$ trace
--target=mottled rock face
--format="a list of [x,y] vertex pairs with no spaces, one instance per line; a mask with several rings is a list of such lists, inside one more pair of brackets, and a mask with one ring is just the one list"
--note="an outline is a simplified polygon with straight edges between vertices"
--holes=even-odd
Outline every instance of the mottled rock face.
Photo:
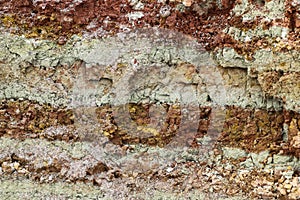
[[[168,191],[172,197],[184,190],[189,197],[200,196],[195,191],[205,192],[204,198],[218,198],[222,195],[229,196],[236,195],[241,189],[245,198],[280,198],[297,199],[300,195],[300,114],[299,78],[300,60],[300,5],[298,0],[248,1],[159,0],[155,1],[141,0],[44,0],[0,1],[0,174],[5,186],[10,180],[28,178],[38,183],[47,183],[49,188],[64,182],[74,182],[85,188],[77,182],[97,185],[89,188],[94,192],[88,195],[82,188],[83,198],[103,198],[114,199],[139,198],[145,194],[147,198],[169,198],[168,194],[160,191]],[[58,194],[66,192],[73,197],[66,183]],[[56,197],[52,192],[42,192],[40,197]],[[11,190],[7,187],[4,193],[9,199]],[[20,195],[27,193],[20,189]]]

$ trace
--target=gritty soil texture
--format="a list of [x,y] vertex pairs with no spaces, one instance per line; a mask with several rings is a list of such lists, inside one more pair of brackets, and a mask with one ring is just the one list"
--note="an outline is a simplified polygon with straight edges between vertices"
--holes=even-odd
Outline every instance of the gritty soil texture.
[[[254,169],[250,170],[240,166],[241,160],[224,158],[220,157],[216,160],[210,159],[204,153],[199,160],[193,160],[193,150],[190,149],[190,157],[182,160],[175,160],[166,165],[162,164],[142,172],[134,171],[135,166],[131,166],[132,170],[124,170],[122,166],[108,166],[101,162],[97,161],[91,156],[83,158],[85,161],[80,164],[80,161],[73,158],[64,157],[64,155],[57,156],[54,162],[40,166],[34,162],[40,162],[34,159],[32,161],[26,149],[24,153],[17,151],[13,154],[5,157],[1,153],[1,179],[12,180],[16,181],[29,179],[42,185],[51,186],[64,182],[66,185],[75,183],[77,184],[92,185],[99,190],[98,194],[103,198],[114,199],[128,199],[129,197],[133,199],[167,199],[172,198],[187,199],[181,195],[192,197],[190,199],[206,199],[210,197],[214,199],[225,199],[226,197],[243,195],[239,199],[274,199],[278,198],[285,199],[297,199],[297,189],[299,186],[298,180],[299,172],[290,169],[273,171],[269,170]],[[57,189],[50,196],[59,194],[63,191]],[[214,149],[215,156],[221,153],[218,149]],[[124,156],[130,154],[129,149],[124,151]],[[35,149],[32,155],[42,153]],[[293,172],[290,178],[286,174],[290,172]],[[206,194],[204,197],[200,196],[199,192]],[[127,162],[131,162],[137,158],[132,159],[128,159]],[[138,147],[133,147],[130,151],[134,151]],[[147,152],[142,155],[137,155],[142,157],[146,156]],[[156,192],[164,193],[166,194],[155,194]],[[202,159],[205,157],[209,159]]]
[[268,149],[277,144],[278,146],[282,141],[282,131],[284,120],[284,114],[281,112],[270,111],[264,110],[243,109],[234,107],[229,107],[227,111],[227,116],[222,135],[221,140],[224,144],[241,148],[251,152],[255,151],[258,152]]
[[[180,104],[160,104],[166,111],[166,117],[160,121],[161,113],[150,112],[150,108],[153,104],[132,103],[121,106],[102,105],[94,109],[83,108],[74,110],[70,109],[54,108],[49,105],[41,105],[37,103],[26,100],[22,101],[2,100],[0,110],[1,114],[0,129],[1,136],[19,139],[34,138],[44,138],[48,140],[62,140],[67,142],[86,141],[92,141],[102,135],[106,136],[114,144],[122,146],[127,145],[142,144],[162,147],[175,140],[177,145],[188,146],[195,148],[201,147],[201,145],[197,140],[206,136],[211,120],[211,107],[188,108],[189,110],[194,109],[194,121],[198,121],[197,130],[194,130],[192,125],[187,124],[181,127],[182,112]],[[249,109],[233,106],[229,106],[226,110],[226,116],[222,126],[222,133],[217,133],[214,139],[219,141],[219,146],[226,146],[240,148],[250,152],[258,152],[268,150],[274,153],[278,153],[295,156],[300,159],[300,129],[300,114],[293,111],[270,111],[262,109]],[[95,115],[96,120],[85,125],[81,122],[74,119],[79,116]],[[80,133],[77,127],[89,129],[92,122],[95,127],[86,133]],[[283,133],[284,126],[288,127],[289,137],[285,141]],[[184,138],[178,136],[179,132]],[[151,121],[151,119],[156,119],[156,121]]]
[[[49,105],[41,105],[35,102],[27,101],[29,100],[20,101],[0,100],[0,135],[3,136],[16,138],[20,139],[31,138],[36,138],[47,137],[45,134],[43,137],[42,131],[50,127],[54,126],[69,125],[74,123],[74,118],[72,110],[58,108],[54,108]],[[74,139],[69,137],[66,132],[66,135],[61,135],[61,139],[68,140]],[[52,138],[50,135],[48,139]]]
[[[92,109],[82,108],[75,110],[62,107],[58,108],[28,100],[5,99],[0,101],[0,142],[3,147],[0,151],[0,177],[4,180],[30,180],[40,184],[52,186],[59,183],[92,185],[101,191],[97,198],[120,199],[167,199],[176,197],[198,199],[197,194],[190,196],[195,192],[205,192],[203,199],[220,199],[241,194],[247,199],[299,199],[300,193],[299,168],[294,168],[300,157],[300,114],[293,111],[285,110],[278,111],[230,106],[226,107],[226,115],[221,133],[215,130],[210,151],[206,151],[204,144],[212,118],[212,107],[195,107],[190,109],[200,111],[193,116],[197,121],[197,130],[181,126],[183,114],[180,105],[163,103],[159,105],[167,111],[164,120],[150,121],[154,119],[159,119],[160,113],[151,112],[151,104],[141,104],[131,103],[121,106],[102,105]],[[262,48],[283,52],[294,49],[299,50],[300,25],[299,14],[299,5],[290,0],[286,1],[284,18],[261,22],[260,16],[245,22],[242,16],[236,16],[232,11],[233,7],[243,2],[225,0],[220,2],[196,0],[189,5],[180,1],[164,1],[159,2],[147,0],[140,1],[144,6],[137,9],[135,4],[125,0],[41,1],[20,0],[0,1],[0,22],[1,30],[30,38],[55,40],[58,44],[63,45],[74,35],[95,38],[101,38],[132,30],[153,27],[177,31],[197,39],[200,44],[210,51],[225,47],[233,47],[235,51],[250,60],[257,49]],[[264,30],[277,25],[289,28],[286,41],[276,38],[255,37],[246,42],[237,40],[223,31],[227,28],[232,27],[247,31],[262,26]],[[273,83],[281,81],[282,72],[272,71],[258,76],[258,81],[266,79]],[[179,152],[174,151],[167,155],[169,149],[165,148],[175,138],[177,144],[188,148]],[[226,157],[223,147],[242,149],[246,152],[243,156],[235,158],[237,150],[230,156]],[[254,0],[249,3],[259,10],[267,2]],[[264,81],[264,88],[272,95],[273,86]],[[150,160],[157,154],[164,154],[163,161]],[[139,12],[142,16],[137,19],[130,18],[130,14]],[[42,69],[37,71],[42,79],[47,70]],[[267,157],[255,162],[259,155],[269,153]],[[32,69],[29,78],[36,78],[36,70]],[[179,132],[184,135],[184,139],[177,137]],[[49,196],[55,197],[57,190]],[[69,82],[61,82],[68,87]],[[249,160],[252,167],[247,166]],[[267,168],[273,164],[275,168]],[[67,70],[61,69],[60,74]],[[126,115],[120,114],[125,110]]]
[[[195,130],[189,125],[185,127],[180,126],[182,115],[180,105],[173,104],[164,104],[160,105],[166,110],[166,115],[163,121],[154,122],[150,119],[160,119],[160,113],[152,113],[150,117],[150,110],[151,104],[134,104],[132,103],[124,106],[114,107],[107,105],[108,106],[99,107],[96,112],[99,117],[99,121],[102,126],[103,134],[109,137],[112,142],[119,145],[126,144],[143,144],[163,146],[170,142],[178,132],[180,127],[180,134],[185,135],[186,142],[193,146],[197,147],[198,145],[195,138],[204,136],[208,129],[211,109],[209,107],[191,108],[188,109],[197,115],[193,117],[199,120],[198,130]],[[130,119],[126,119],[126,115],[119,117],[118,122],[123,121],[123,124],[117,123],[114,118],[115,114],[118,110],[129,111]],[[151,123],[156,125],[148,127],[147,125]],[[135,124],[130,126],[130,123]],[[192,134],[197,133],[196,136]]]
[[[232,106],[227,108],[227,114],[222,135],[220,138],[221,143],[233,147],[241,148],[249,152],[258,152],[268,150],[274,153],[283,153],[289,155],[293,155],[300,158],[298,134],[299,132],[299,113],[292,111],[270,111],[258,109],[244,109]],[[283,134],[284,126],[288,127],[289,138],[285,141]]]
[[[56,40],[59,44],[63,44],[67,42],[68,38],[74,34],[83,34],[88,33],[97,37],[102,37],[137,28],[156,27],[163,28],[180,32],[196,38],[207,50],[211,50],[217,47],[234,47],[238,53],[246,55],[251,60],[253,54],[258,47],[269,48],[273,48],[272,44],[277,41],[270,41],[263,38],[254,38],[250,41],[246,42],[235,41],[231,36],[222,31],[227,27],[236,27],[245,30],[252,30],[259,25],[261,25],[260,19],[257,18],[250,22],[243,22],[241,16],[236,16],[231,13],[233,6],[240,3],[237,1],[221,1],[221,5],[217,5],[217,1],[193,1],[190,6],[185,6],[178,2],[172,2],[168,1],[161,3],[145,0],[141,2],[145,5],[141,8],[135,10],[134,5],[125,0],[118,0],[98,1],[90,0],[78,1],[74,3],[70,0],[66,0],[62,2],[50,1],[31,1],[27,0],[23,1],[14,0],[0,2],[0,15],[2,23],[11,32],[17,34],[23,34],[27,37],[50,39]],[[290,28],[288,43],[275,51],[282,51],[294,49],[299,47],[299,32],[300,22],[298,8],[291,1],[287,1],[285,18],[266,22],[263,27],[267,30],[270,26],[279,25]],[[127,14],[140,11],[143,15],[140,19],[134,20],[129,19]],[[262,7],[264,3],[259,1],[250,2],[258,8]]]

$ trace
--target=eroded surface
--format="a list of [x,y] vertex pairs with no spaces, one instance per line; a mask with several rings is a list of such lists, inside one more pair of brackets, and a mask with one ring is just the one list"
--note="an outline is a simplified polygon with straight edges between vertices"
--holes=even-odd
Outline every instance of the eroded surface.
[[[294,0],[280,1],[200,1],[196,0],[170,1],[1,1],[0,70],[0,135],[0,169],[4,198],[58,198],[157,199],[184,198],[188,195],[191,199],[224,198],[235,195],[237,199],[264,198],[298,199],[300,195],[299,184],[300,155],[299,114],[299,68],[300,64],[299,49],[299,2]],[[40,193],[28,193],[31,187],[39,187]],[[13,197],[12,191],[18,191]]]

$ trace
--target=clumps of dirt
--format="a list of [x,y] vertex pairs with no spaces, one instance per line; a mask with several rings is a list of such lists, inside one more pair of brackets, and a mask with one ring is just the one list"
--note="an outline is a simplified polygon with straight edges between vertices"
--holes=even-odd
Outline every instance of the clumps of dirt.
[[289,155],[294,155],[299,158],[300,158],[300,114],[296,112],[291,112],[285,111],[284,113],[285,119],[285,123],[287,138],[287,142],[282,145],[282,153]]
[[271,71],[263,73],[262,73],[258,75],[258,81],[262,87],[262,88],[265,93],[266,94],[270,96],[275,96],[276,94],[276,86],[279,87],[276,84],[280,79],[283,75],[284,74],[279,71]]
[[96,112],[101,126],[102,133],[106,136],[115,144],[121,145],[130,144],[142,144],[163,146],[170,143],[178,135],[180,129],[180,135],[184,136],[184,141],[178,141],[178,143],[188,143],[192,146],[198,146],[196,139],[198,137],[203,137],[206,133],[208,129],[210,113],[211,109],[207,107],[194,108],[194,110],[199,109],[198,116],[194,116],[199,119],[198,130],[195,130],[190,126],[185,125],[181,123],[182,113],[180,105],[174,104],[170,105],[165,103],[159,106],[165,110],[165,113],[163,119],[160,112],[150,112],[150,107],[154,105],[152,104],[131,103],[124,106],[113,106],[105,105],[98,108]]
[[38,138],[43,137],[55,139],[70,140],[74,139],[72,135],[71,137],[66,130],[62,136],[51,136],[47,134],[42,135],[42,131],[50,127],[73,125],[74,121],[73,111],[67,109],[55,108],[49,105],[43,104],[43,105],[27,100],[20,101],[14,100],[0,100],[0,135],[3,136],[21,139],[30,138]]
[[54,1],[32,1],[28,0],[22,1],[12,0],[14,1],[5,1],[0,3],[1,11],[1,20],[3,25],[9,28],[12,33],[23,34],[28,37],[51,39],[57,40],[58,44],[64,44],[72,34],[81,34],[83,30],[96,31],[100,26],[104,33],[112,34],[118,30],[119,21],[125,24],[128,20],[125,15],[131,10],[126,0],[112,1],[113,0],[107,1],[103,0],[99,1],[90,0],[78,1],[67,0],[62,2]]
[[[10,32],[17,34],[23,34],[27,37],[50,39],[54,39],[60,44],[64,44],[72,34],[82,34],[86,32],[99,37],[107,35],[113,35],[116,33],[136,28],[155,27],[165,28],[178,31],[191,36],[198,38],[201,43],[205,44],[207,48],[211,49],[217,46],[225,43],[219,40],[227,40],[220,32],[228,25],[228,19],[229,13],[235,3],[231,1],[223,1],[221,6],[214,1],[205,2],[203,1],[195,1],[191,6],[186,6],[178,2],[165,2],[141,1],[143,7],[137,10],[133,4],[125,0],[111,1],[113,0],[106,1],[102,0],[96,2],[92,0],[78,1],[74,3],[70,0],[61,2],[51,1],[41,1],[33,2],[28,0],[22,1],[13,0],[8,2],[1,2],[0,7],[2,11],[1,16],[2,25],[10,30]],[[128,17],[132,14],[136,14],[136,12],[140,12],[141,18]]]
[[222,1],[222,5],[217,5],[217,2],[213,1],[194,1],[192,5],[188,7],[180,7],[179,3],[173,2],[169,2],[168,5],[171,9],[169,16],[160,16],[159,11],[164,5],[149,3],[146,5],[143,11],[144,13],[144,17],[136,22],[135,27],[142,28],[147,26],[164,28],[177,31],[191,36],[195,38],[209,50],[214,48],[219,45],[226,43],[228,43],[224,41],[230,39],[222,34],[222,30],[228,25],[229,19],[228,19],[230,10],[234,7],[234,1]]
[[227,110],[225,123],[221,138],[220,139],[224,145],[241,148],[250,152],[259,152],[267,149],[273,146],[278,142],[282,141],[282,129],[284,121],[284,115],[281,113],[273,111],[262,110],[256,109],[244,109],[232,106],[229,106]]
[[[123,112],[118,111],[124,109],[124,107],[119,107],[105,106],[97,108],[97,114],[102,133],[110,139],[113,143],[118,145],[143,144],[154,146],[164,146],[177,139],[178,135],[184,135],[184,138],[180,138],[190,147],[196,148],[201,148],[201,144],[200,139],[207,135],[211,119],[211,108],[207,107],[200,107],[198,115],[199,117],[198,129],[196,131],[189,127],[181,124],[182,114],[180,106],[164,104],[162,105],[166,110],[166,116],[161,124],[153,127],[149,126],[151,118],[149,112],[150,104],[128,104]],[[270,111],[262,109],[250,109],[232,106],[228,106],[226,112],[226,116],[222,131],[215,136],[219,140],[218,146],[227,146],[241,148],[249,152],[260,152],[266,150],[276,153],[280,153],[300,157],[299,153],[300,149],[299,140],[300,136],[298,126],[298,119],[300,115],[292,111]],[[153,119],[160,119],[159,113],[152,115]],[[285,139],[284,131],[287,131],[288,136],[288,140]],[[288,130],[284,130],[285,125],[289,127]],[[119,116],[117,121],[115,116]],[[119,113],[116,115],[116,109]],[[127,115],[123,113],[130,113]]]
[[221,145],[239,148],[246,150],[248,152],[260,152],[268,149],[270,152],[279,153],[300,158],[300,140],[299,133],[300,115],[293,111],[271,111],[259,109],[244,109],[230,105],[227,109],[227,114],[222,133],[219,139]]
[[[207,135],[210,126],[211,118],[211,107],[191,107],[188,109],[194,113],[191,117],[197,128],[189,123],[183,123],[184,114],[182,108],[179,104],[168,104],[164,103],[160,105],[159,109],[152,109],[155,104],[139,103],[131,103],[121,106],[117,106],[105,105],[95,108],[95,124],[87,124],[87,126],[94,126],[90,133],[81,133],[74,121],[74,110],[59,108],[54,108],[48,105],[43,105],[27,100],[22,101],[2,100],[0,106],[0,130],[1,136],[20,139],[33,138],[44,138],[51,141],[60,140],[70,142],[83,141],[87,138],[105,136],[113,143],[122,146],[136,144],[142,144],[162,147],[171,143],[178,145],[188,146],[194,148],[201,148],[201,138]],[[219,141],[218,145],[234,147],[243,149],[249,152],[260,152],[266,150],[271,152],[284,154],[292,156],[300,157],[300,114],[293,111],[270,111],[262,109],[256,109],[244,108],[233,106],[228,106],[226,110],[226,116],[221,133],[218,132],[215,138]],[[166,113],[160,113],[162,109]]]
[[[74,2],[70,0],[61,2],[51,1],[37,1],[33,2],[28,0],[22,1],[13,0],[9,1],[0,2],[0,9],[2,10],[0,18],[3,26],[12,33],[17,34],[22,34],[30,38],[39,38],[56,40],[58,44],[65,44],[72,35],[76,34],[80,35],[84,34],[90,37],[103,37],[121,32],[142,28],[157,27],[177,31],[196,38],[207,50],[213,50],[218,47],[233,47],[239,54],[244,55],[251,61],[252,55],[258,48],[272,48],[275,41],[267,38],[256,38],[254,35],[251,41],[243,42],[237,41],[228,34],[224,33],[225,28],[234,27],[244,30],[252,30],[259,26],[268,29],[272,26],[278,25],[286,27],[289,27],[288,40],[284,48],[275,49],[281,51],[294,49],[298,49],[299,45],[298,41],[300,22],[299,11],[299,5],[289,0],[286,4],[286,18],[268,21],[267,19],[263,21],[259,16],[252,20],[248,21],[243,21],[241,16],[236,15],[230,11],[240,2],[224,0],[219,3],[213,0],[207,1],[200,0],[187,2],[183,1],[167,1],[155,2],[146,0],[135,2],[131,2],[124,0],[95,1],[91,0],[78,1]],[[264,6],[265,1],[249,1],[258,8]]]
[[[299,11],[300,7],[300,3],[294,0],[292,0],[286,2],[286,11],[285,16],[288,20],[289,18],[289,27],[291,31],[290,36],[295,39],[300,37],[300,15]],[[295,41],[297,41],[296,39]]]
[[118,175],[111,174],[108,172],[111,168],[104,163],[100,161],[96,160],[91,156],[87,156],[83,158],[79,161],[69,156],[67,152],[62,153],[54,149],[56,155],[51,153],[47,150],[45,150],[43,145],[36,148],[32,146],[32,153],[25,148],[23,150],[15,150],[15,153],[7,154],[5,157],[2,152],[0,163],[0,172],[1,176],[10,176],[11,179],[25,177],[40,183],[51,183],[60,181],[75,182],[91,182],[97,185],[101,184],[101,180],[106,178],[111,179]]

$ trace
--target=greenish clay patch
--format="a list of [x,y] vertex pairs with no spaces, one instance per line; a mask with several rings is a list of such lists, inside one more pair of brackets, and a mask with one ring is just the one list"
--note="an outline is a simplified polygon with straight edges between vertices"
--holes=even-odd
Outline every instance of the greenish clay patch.
[[1,194],[1,198],[6,199],[30,199],[34,200],[47,199],[90,199],[98,199],[103,197],[102,191],[98,188],[89,183],[65,183],[61,182],[48,184],[40,184],[26,179],[16,180],[8,180],[2,177],[0,181],[1,185],[1,189],[0,194]]
[[299,51],[293,50],[286,52],[275,52],[270,49],[260,49],[254,52],[253,61],[246,60],[246,57],[239,54],[232,48],[226,47],[227,48],[220,49],[216,52],[215,56],[215,60],[223,67],[233,67],[253,69],[253,71],[262,72],[272,70],[281,70],[285,72],[299,72],[300,70],[298,66],[300,66],[300,56]]
[[[47,75],[33,83],[31,78],[24,78],[24,73],[21,71],[28,69],[21,66],[31,66],[49,69],[54,69],[60,66],[73,66],[75,62],[80,61],[88,67],[93,66],[110,66],[112,71],[120,63],[124,63],[128,66],[128,71],[135,70],[132,62],[136,59],[139,63],[138,68],[142,69],[150,65],[160,65],[167,68],[171,64],[177,64],[181,62],[186,62],[194,64],[196,66],[216,66],[216,65],[209,52],[205,51],[196,41],[185,36],[172,33],[174,38],[160,39],[166,34],[170,34],[169,32],[165,33],[155,29],[156,35],[149,37],[139,33],[124,34],[117,37],[113,37],[99,40],[94,39],[92,40],[82,38],[78,36],[72,37],[66,45],[59,45],[51,41],[45,40],[41,40],[27,39],[21,36],[16,36],[6,33],[0,34],[0,48],[4,50],[0,55],[0,60],[5,67],[2,76],[6,76],[1,80],[1,87],[0,98],[5,99],[27,99],[50,104],[56,106],[67,106],[73,94],[72,88],[66,88],[51,80]],[[72,77],[68,77],[72,83]]]
[[44,86],[39,84],[40,88],[30,87],[28,84],[24,83],[19,83],[9,82],[11,83],[0,84],[0,99],[10,99],[29,100],[38,102],[41,104],[46,104],[48,103],[55,107],[63,106],[67,105],[69,101],[68,98],[64,92],[58,91],[60,90],[56,91],[49,92],[49,88],[43,87]]
[[248,42],[252,40],[252,39],[259,38],[275,39],[278,38],[287,39],[287,36],[289,32],[289,28],[278,26],[272,26],[268,29],[263,29],[263,27],[262,26],[258,26],[254,28],[256,29],[242,30],[241,29],[234,27],[230,27],[225,29],[224,32],[230,35],[236,40],[242,42]]
[[243,17],[243,21],[249,21],[253,20],[257,17],[263,17],[263,18],[272,20],[275,19],[280,19],[284,18],[285,10],[285,1],[283,0],[266,1],[264,6],[262,6],[258,8],[247,0],[242,0],[241,3],[237,3],[233,9],[232,10],[232,14],[240,16],[241,14]]
[[73,44],[74,40],[64,46],[60,46],[53,42],[52,41],[44,40],[27,39],[21,36],[16,36],[6,33],[2,33],[0,36],[0,48],[4,50],[4,53],[0,53],[0,61],[4,63],[10,63],[10,65],[18,65],[22,63],[27,62],[32,64],[36,66],[48,67],[54,67],[59,64],[64,65],[70,65],[74,63],[76,59],[72,53],[71,53],[70,49],[73,49],[72,42]]
[[225,157],[230,158],[236,159],[241,158],[247,156],[247,154],[244,150],[236,148],[227,147],[223,147],[223,149],[222,147],[223,153]]
[[[6,178],[1,178],[0,182],[1,184],[1,198],[10,200],[17,199],[30,199],[34,200],[47,199],[98,199],[109,200],[114,197],[108,194],[112,192],[110,190],[107,194],[104,189],[100,189],[100,187],[95,186],[89,183],[68,183],[62,182],[47,184],[41,184],[25,179],[13,180],[9,180]],[[176,194],[169,191],[164,191],[159,189],[155,189],[151,194],[146,193],[142,194],[128,194],[127,198],[139,199],[140,198],[148,200],[183,200],[187,199],[196,200],[205,200],[211,198],[218,200],[245,200],[250,198],[243,196],[228,197],[224,197],[217,193],[207,194],[194,190],[188,193]]]

